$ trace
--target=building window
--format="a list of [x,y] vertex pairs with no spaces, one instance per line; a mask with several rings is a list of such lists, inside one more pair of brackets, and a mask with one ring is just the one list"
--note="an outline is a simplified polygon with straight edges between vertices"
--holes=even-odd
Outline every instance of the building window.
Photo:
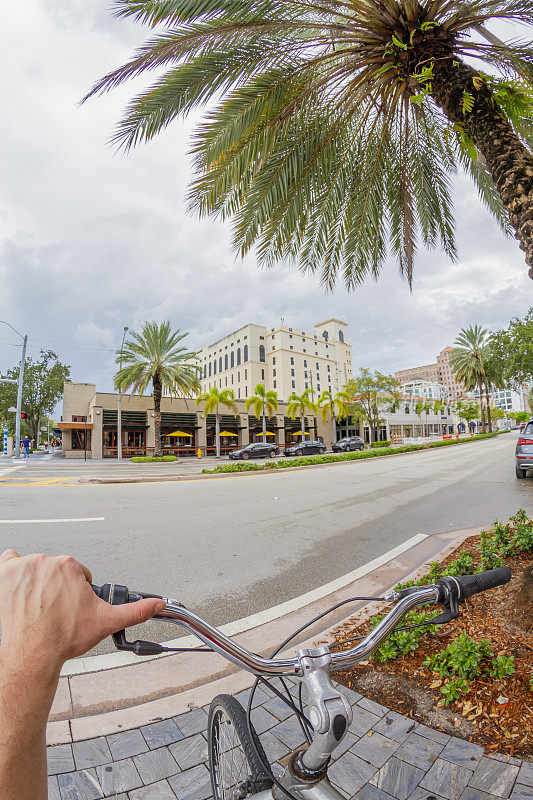
[[295,375],[295,370],[293,369],[291,369],[291,376],[294,377]]
[[231,368],[233,368],[235,364],[234,354],[233,350],[231,353],[230,360]]
[[219,388],[221,388],[221,379],[219,379]]
[[244,345],[243,357],[243,361],[246,362],[248,361],[248,345]]
[[260,340],[264,340],[264,336],[260,336],[259,338]]
[[277,364],[276,363],[276,359],[274,356],[272,360],[273,365]]
[[291,365],[294,365],[294,357],[291,357],[290,360]]
[[225,381],[225,385],[227,388],[227,377],[226,375]]
[[246,381],[247,379],[247,369],[245,369],[244,373],[244,377]]
[[240,399],[240,386],[238,389],[238,399]]
[[260,362],[264,362],[266,361],[265,354],[265,349],[264,345],[260,345],[259,348],[259,360]]
[[228,368],[228,355],[226,354],[224,358],[225,358],[225,370],[229,369]]
[[328,363],[327,367],[327,371],[330,372],[330,366]]
[[237,375],[237,379],[239,383],[240,381],[240,370]]
[[342,343],[344,343],[344,334],[342,330],[339,330],[339,341]]
[[234,380],[234,376],[232,373],[231,379],[231,383],[233,386]]
[[293,380],[292,379],[291,384],[291,385],[294,390],[295,386],[295,381]]
[[75,422],[86,422],[87,418],[86,416],[82,416],[78,415],[76,416],[72,416],[72,421]]
[[327,331],[323,331],[323,334],[322,334],[325,341],[328,341],[329,335]]
[[261,371],[261,377],[263,381],[265,377],[265,372],[263,368]]
[[207,368],[206,364],[204,364],[203,369],[203,376],[205,380],[207,373]]
[[241,350],[239,347],[237,350],[237,365],[240,365],[241,361]]
[[277,376],[276,375],[276,371],[277,370],[273,369],[273,377]]
[[274,380],[273,383],[273,388],[276,389],[276,380]]
[[307,366],[307,360],[304,359],[304,360],[303,364],[305,369]]
[[290,350],[293,350],[294,349],[292,344],[291,346],[290,344]]
[[217,371],[217,362],[215,357],[213,364],[213,375],[216,375]]
[[317,384],[317,391],[320,392],[320,386],[321,385]]
[[407,404],[405,407],[405,413],[406,415],[410,413],[410,408]]
[[319,364],[320,363],[316,362],[316,369],[319,370]]

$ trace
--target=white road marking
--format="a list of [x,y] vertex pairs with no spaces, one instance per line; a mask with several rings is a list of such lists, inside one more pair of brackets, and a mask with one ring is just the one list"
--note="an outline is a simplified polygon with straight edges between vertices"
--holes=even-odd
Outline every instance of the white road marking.
[[63,523],[82,522],[105,521],[106,517],[99,517],[95,518],[57,518],[35,519],[8,519],[0,520],[0,524],[10,524],[33,523]]
[[24,468],[29,465],[25,464],[14,466],[13,466],[0,471],[0,477],[7,474]]

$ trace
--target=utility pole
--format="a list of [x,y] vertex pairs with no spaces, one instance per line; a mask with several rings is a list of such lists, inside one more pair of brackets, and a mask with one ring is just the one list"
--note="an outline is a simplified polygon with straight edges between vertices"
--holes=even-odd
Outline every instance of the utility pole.
[[[122,435],[121,412],[121,389],[119,385],[118,395],[117,414],[117,459],[122,461]],[[122,354],[125,336],[129,326],[124,326],[123,331],[123,335],[120,351],[119,372],[122,368]]]
[[17,395],[16,415],[15,426],[15,449],[14,458],[19,459],[20,457],[20,431],[22,396],[23,379],[24,375],[26,347],[27,347],[28,336],[20,334],[10,323],[0,320],[14,331],[23,340],[21,360],[20,362]]

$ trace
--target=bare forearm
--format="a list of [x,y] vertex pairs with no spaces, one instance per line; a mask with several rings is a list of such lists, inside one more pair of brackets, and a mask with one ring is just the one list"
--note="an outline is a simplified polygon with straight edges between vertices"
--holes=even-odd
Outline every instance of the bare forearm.
[[42,665],[24,663],[22,658],[14,659],[3,654],[0,647],[0,781],[2,800],[46,800],[46,723],[57,686],[59,675],[55,669],[43,669]]

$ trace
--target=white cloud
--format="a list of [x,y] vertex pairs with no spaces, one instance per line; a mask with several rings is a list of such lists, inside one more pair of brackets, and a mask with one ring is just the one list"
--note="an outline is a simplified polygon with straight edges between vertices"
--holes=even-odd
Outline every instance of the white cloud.
[[[3,86],[3,123],[0,133],[0,146],[5,155],[0,185],[0,287],[3,317],[30,334],[30,354],[50,346],[71,366],[74,379],[95,381],[103,391],[112,387],[113,351],[119,345],[123,326],[136,327],[146,319],[170,319],[175,326],[190,331],[190,346],[200,346],[249,321],[275,324],[281,317],[304,329],[327,316],[341,316],[350,324],[355,364],[389,370],[431,361],[439,350],[452,341],[460,327],[477,322],[488,327],[503,327],[512,316],[523,314],[531,303],[531,284],[517,242],[505,239],[481,205],[472,186],[463,178],[456,193],[460,262],[453,266],[440,252],[419,254],[412,295],[391,264],[376,284],[370,281],[351,295],[340,289],[325,295],[317,280],[282,267],[260,272],[253,258],[238,261],[230,251],[229,227],[218,222],[191,218],[185,215],[185,192],[191,173],[187,152],[189,131],[195,120],[174,124],[159,138],[126,156],[116,154],[106,143],[126,101],[144,81],[78,107],[78,102],[97,77],[125,60],[146,32],[132,23],[111,18],[108,0],[65,0],[60,6],[52,0],[29,0],[5,10],[4,25],[11,31],[0,52],[1,73],[11,77]],[[12,365],[16,353],[8,330],[0,335],[0,370]]]

